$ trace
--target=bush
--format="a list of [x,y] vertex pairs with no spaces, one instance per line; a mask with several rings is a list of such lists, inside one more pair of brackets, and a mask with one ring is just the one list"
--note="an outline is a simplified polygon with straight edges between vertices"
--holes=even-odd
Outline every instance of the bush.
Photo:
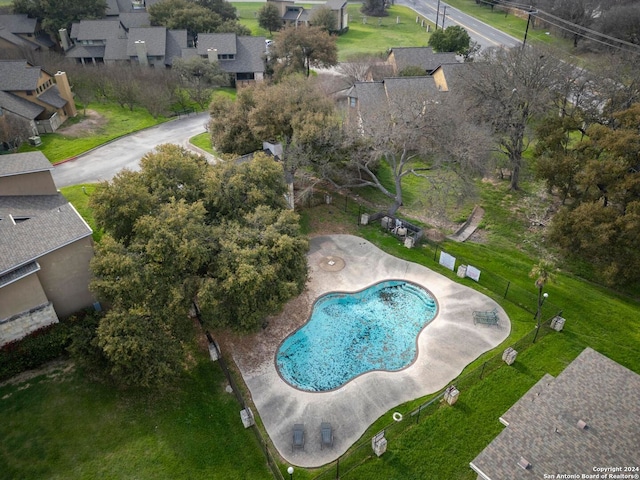
[[3,346],[0,350],[0,382],[27,370],[37,368],[66,354],[66,349],[70,341],[70,323],[67,321],[50,325],[40,329],[20,340],[11,342]]

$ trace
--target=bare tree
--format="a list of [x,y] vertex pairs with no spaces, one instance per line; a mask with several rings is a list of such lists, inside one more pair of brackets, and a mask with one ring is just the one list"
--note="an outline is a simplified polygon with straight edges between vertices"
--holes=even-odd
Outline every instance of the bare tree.
[[0,144],[10,150],[16,150],[24,143],[31,133],[31,129],[27,121],[17,116],[5,112],[5,114],[0,117]]
[[566,96],[566,83],[577,75],[577,70],[552,56],[547,52],[532,48],[509,50],[487,50],[479,61],[469,64],[469,68],[462,72],[463,90],[468,93],[468,109],[480,121],[491,125],[499,151],[506,155],[511,172],[511,189],[518,190],[523,161],[523,152],[529,147],[529,138],[527,130],[532,121],[547,112],[554,103],[561,103]]

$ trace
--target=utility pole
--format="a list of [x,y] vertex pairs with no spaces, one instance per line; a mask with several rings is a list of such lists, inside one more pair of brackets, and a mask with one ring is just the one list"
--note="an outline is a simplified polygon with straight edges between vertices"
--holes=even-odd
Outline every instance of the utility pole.
[[537,10],[533,10],[535,11],[529,11],[528,13],[528,17],[524,36],[522,48],[524,49],[526,45],[526,42],[529,28],[531,20],[531,16],[537,14]]
[[437,6],[436,17],[435,25],[435,29],[438,30],[439,14],[440,4],[440,0],[438,0]]
[[443,11],[442,24],[442,28],[444,31],[445,27],[445,23],[446,13],[447,5],[445,5]]

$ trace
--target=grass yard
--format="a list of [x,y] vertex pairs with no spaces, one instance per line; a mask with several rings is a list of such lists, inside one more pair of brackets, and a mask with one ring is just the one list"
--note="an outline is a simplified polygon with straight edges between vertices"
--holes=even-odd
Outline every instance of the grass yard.
[[96,184],[82,184],[84,185],[79,185],[64,187],[60,188],[60,191],[67,200],[75,207],[78,212],[92,229],[93,231],[93,240],[98,242],[102,236],[102,230],[98,229],[95,222],[92,211],[89,207],[89,200],[96,187]]
[[216,153],[211,144],[211,137],[208,132],[204,132],[189,139],[190,143],[204,150],[209,153],[214,154]]
[[[137,131],[165,122],[170,119],[163,117],[155,118],[146,111],[140,108],[134,108],[132,112],[127,108],[122,108],[114,104],[94,103],[87,105],[87,109],[94,110],[107,121],[78,136],[68,136],[62,133],[45,134],[41,135],[42,145],[38,147],[25,144],[21,147],[20,152],[41,150],[49,160],[54,163],[73,157],[112,140],[132,132]],[[78,118],[69,120],[71,124],[82,119],[83,109],[82,105],[77,105],[78,111]]]
[[225,391],[226,380],[219,367],[201,353],[198,365],[189,377],[161,392],[132,391],[122,392],[99,383],[94,383],[78,372],[64,373],[60,370],[48,375],[31,379],[25,384],[0,386],[0,436],[3,440],[0,449],[0,478],[7,479],[79,479],[96,478],[179,479],[266,479],[271,477],[254,434],[240,424],[238,403],[233,395]]
[[[373,17],[367,17],[365,21],[363,16],[360,12],[360,3],[348,4],[349,22],[349,32],[337,37],[337,43],[339,54],[339,60],[343,61],[353,55],[360,54],[384,54],[389,48],[396,47],[426,46],[429,38],[425,28],[421,27],[420,23],[416,23],[416,13],[406,7],[396,5],[389,8],[389,16],[380,19]],[[259,27],[255,13],[265,4],[262,2],[238,2],[233,4],[236,8],[242,24],[251,29],[253,35],[258,35],[273,38],[267,31]],[[429,22],[432,28],[435,26]]]

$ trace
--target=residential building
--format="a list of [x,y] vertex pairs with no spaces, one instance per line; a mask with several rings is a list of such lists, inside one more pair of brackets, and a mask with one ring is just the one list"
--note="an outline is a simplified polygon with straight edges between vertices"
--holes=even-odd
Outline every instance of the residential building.
[[65,72],[57,72],[54,76],[41,67],[32,65],[25,60],[0,60],[0,125],[4,122],[3,115],[14,116],[23,120],[28,126],[29,136],[44,133],[54,132],[68,117],[75,117],[77,113],[70,86]]
[[9,49],[20,52],[26,49],[28,51],[52,49],[55,45],[49,35],[42,30],[41,24],[36,18],[30,18],[25,14],[8,14],[6,15],[0,15],[0,51]]
[[57,190],[51,174],[53,167],[40,151],[0,156],[0,345],[19,339],[34,331],[93,304],[95,300],[88,288],[90,277],[89,262],[93,256],[92,231],[75,209]]
[[267,2],[272,3],[277,7],[284,24],[303,25],[309,25],[313,14],[313,10],[317,8],[326,7],[330,9],[336,18],[336,31],[342,33],[348,28],[348,23],[347,0],[329,0],[323,4],[317,4],[311,9],[305,7],[291,0],[267,0]]
[[266,52],[265,37],[249,36],[238,36],[234,33],[209,33],[198,35],[197,54],[204,58],[208,58],[212,62],[217,62],[224,71],[232,75],[235,85],[240,86],[263,81],[265,70],[265,58]]
[[436,53],[429,47],[395,47],[389,50],[386,62],[372,66],[368,75],[368,80],[375,81],[387,77],[400,76],[405,69],[411,67],[416,67],[422,69],[425,75],[432,75],[440,65],[460,63],[456,57],[455,53]]
[[[548,373],[499,419],[506,427],[470,464],[480,480],[563,478],[606,478],[632,478],[617,476],[625,471],[597,470],[604,468],[638,467],[640,463],[640,376],[590,348],[586,348],[556,379]],[[635,476],[636,472],[627,472]]]

